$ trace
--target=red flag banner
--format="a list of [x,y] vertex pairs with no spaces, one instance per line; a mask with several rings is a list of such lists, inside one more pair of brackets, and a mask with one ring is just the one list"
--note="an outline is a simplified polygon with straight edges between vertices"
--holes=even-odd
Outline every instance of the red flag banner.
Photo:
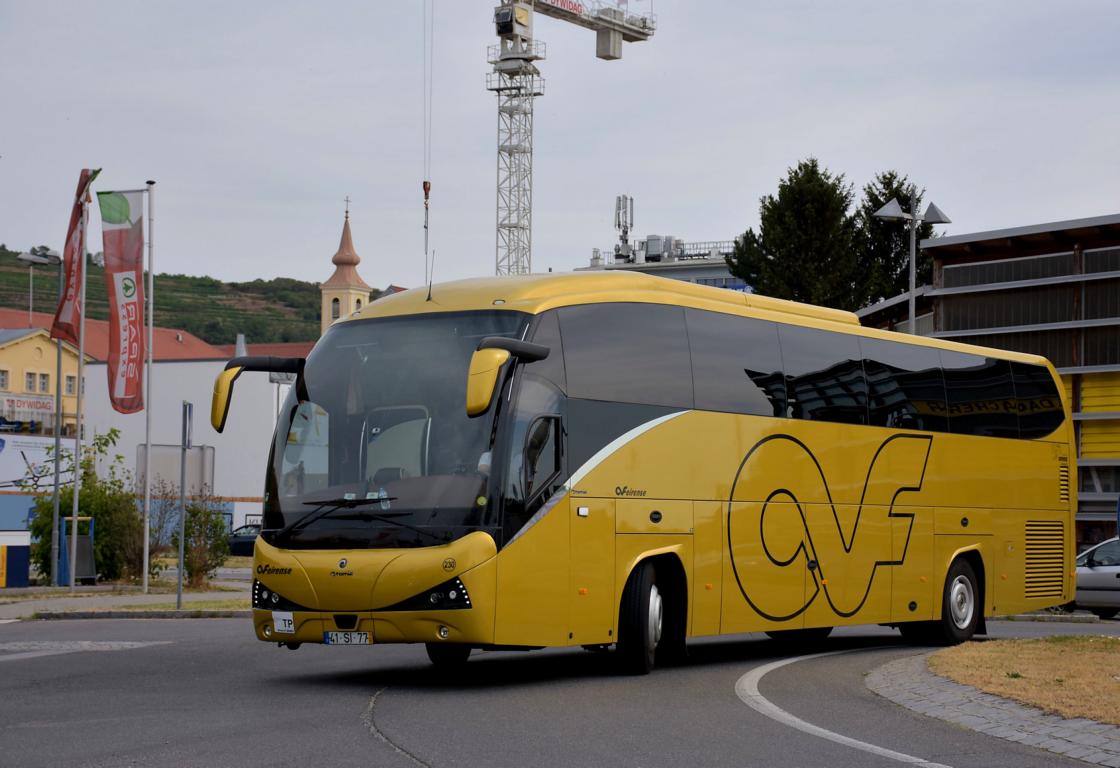
[[110,306],[110,322],[108,372],[110,401],[114,409],[122,413],[134,413],[143,409],[143,365],[145,350],[143,331],[143,254],[142,191],[127,192],[98,192],[98,198],[102,221],[106,285]]
[[77,346],[79,342],[79,326],[82,309],[79,295],[82,282],[85,258],[85,239],[88,189],[99,173],[99,169],[82,169],[73,205],[63,254],[64,274],[64,290],[51,327],[51,338],[65,340]]

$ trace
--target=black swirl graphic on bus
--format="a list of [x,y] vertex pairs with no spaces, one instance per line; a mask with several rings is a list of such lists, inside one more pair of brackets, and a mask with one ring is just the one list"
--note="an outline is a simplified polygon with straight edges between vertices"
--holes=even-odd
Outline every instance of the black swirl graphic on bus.
[[[880,444],[868,468],[858,505],[844,505],[854,512],[854,518],[845,526],[819,462],[808,447],[794,436],[779,434],[762,439],[746,454],[735,477],[728,505],[728,543],[734,575],[744,598],[756,613],[773,621],[789,620],[803,613],[822,592],[832,611],[843,618],[856,614],[867,601],[878,567],[904,563],[915,515],[893,509],[900,494],[921,490],[932,442],[932,435],[894,435]],[[905,538],[892,542],[891,519],[906,519]],[[862,520],[866,529],[886,526],[886,537],[859,536]],[[843,573],[843,584],[828,582],[829,573]],[[790,515],[799,515],[799,524],[790,525]]]

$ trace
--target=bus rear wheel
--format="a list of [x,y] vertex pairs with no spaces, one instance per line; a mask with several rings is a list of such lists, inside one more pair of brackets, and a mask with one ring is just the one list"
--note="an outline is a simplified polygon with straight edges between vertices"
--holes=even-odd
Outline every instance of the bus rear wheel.
[[942,602],[942,615],[940,621],[903,623],[898,626],[904,638],[910,643],[936,645],[955,645],[971,639],[979,626],[982,615],[983,598],[978,585],[978,580],[972,565],[964,558],[957,558],[952,564],[946,577]]
[[652,563],[646,562],[638,565],[631,574],[625,587],[620,608],[619,635],[617,650],[622,671],[629,674],[640,675],[648,674],[653,669],[658,644],[662,635],[664,611],[663,599],[656,583],[656,572]]
[[452,669],[462,667],[467,661],[473,648],[469,645],[454,643],[438,643],[430,642],[425,644],[428,657],[434,666],[443,669]]

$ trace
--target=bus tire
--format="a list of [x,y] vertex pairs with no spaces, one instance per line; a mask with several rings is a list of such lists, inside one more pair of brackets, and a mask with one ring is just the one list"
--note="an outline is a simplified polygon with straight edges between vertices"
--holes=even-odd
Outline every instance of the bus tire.
[[815,627],[798,629],[765,631],[765,634],[772,639],[789,645],[798,648],[812,647],[821,643],[830,635],[833,627]]
[[955,645],[971,639],[977,630],[983,611],[983,598],[979,589],[979,583],[972,565],[963,557],[958,557],[952,564],[947,575],[943,593],[941,621],[936,624],[933,639],[936,644],[947,645]]
[[642,562],[632,571],[623,593],[620,609],[619,634],[617,648],[620,670],[627,674],[638,675],[648,674],[653,667],[662,630],[664,608],[661,593],[656,584],[656,573],[652,562]]
[[467,661],[472,649],[470,645],[455,643],[438,643],[430,642],[425,644],[427,654],[432,664],[438,668],[445,669],[461,668]]

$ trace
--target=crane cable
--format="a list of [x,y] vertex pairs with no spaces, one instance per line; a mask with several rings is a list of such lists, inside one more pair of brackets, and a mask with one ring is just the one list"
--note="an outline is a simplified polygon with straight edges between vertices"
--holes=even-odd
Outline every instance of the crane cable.
[[423,178],[422,185],[424,208],[424,237],[425,283],[430,283],[433,270],[429,264],[429,202],[431,186],[432,102],[432,89],[434,35],[435,0],[423,0],[422,36],[423,40],[423,84],[422,88],[423,136]]

